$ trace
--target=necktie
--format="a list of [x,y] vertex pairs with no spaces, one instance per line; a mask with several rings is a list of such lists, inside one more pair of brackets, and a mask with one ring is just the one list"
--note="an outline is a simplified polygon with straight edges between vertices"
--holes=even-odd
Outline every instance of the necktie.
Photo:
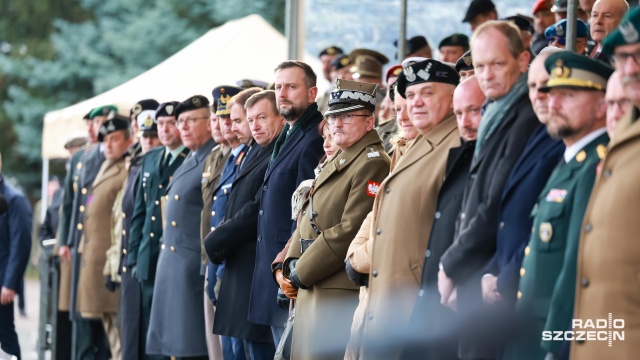
[[172,158],[172,154],[170,152],[166,157],[164,164],[163,163],[163,168],[167,168],[171,163]]

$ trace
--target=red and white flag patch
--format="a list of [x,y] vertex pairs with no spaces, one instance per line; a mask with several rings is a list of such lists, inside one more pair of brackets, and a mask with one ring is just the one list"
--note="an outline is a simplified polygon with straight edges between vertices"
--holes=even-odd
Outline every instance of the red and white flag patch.
[[367,184],[367,187],[366,192],[368,196],[375,197],[379,190],[381,184],[378,182],[376,182],[369,180]]

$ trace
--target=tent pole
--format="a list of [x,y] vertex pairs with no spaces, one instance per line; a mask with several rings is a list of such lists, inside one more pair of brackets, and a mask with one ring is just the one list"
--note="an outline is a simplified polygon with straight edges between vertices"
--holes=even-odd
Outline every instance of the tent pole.
[[398,41],[397,52],[398,50],[397,57],[399,62],[403,61],[406,55],[406,40],[407,38],[406,33],[407,11],[407,0],[400,0],[400,23]]
[[[577,15],[577,11],[578,7],[577,0],[568,0],[567,17],[567,23],[566,46],[567,50],[575,52],[576,50],[576,37]],[[579,55],[584,55],[583,53]]]
[[[43,224],[48,206],[48,189],[49,167],[49,159],[46,157],[42,157],[42,173],[41,196],[41,204],[39,218],[39,224]],[[34,220],[36,219],[34,216]]]
[[288,59],[293,60],[297,60],[302,59],[303,49],[304,28],[302,16],[303,16],[303,0],[286,0],[285,17],[285,35],[287,39],[288,51]]

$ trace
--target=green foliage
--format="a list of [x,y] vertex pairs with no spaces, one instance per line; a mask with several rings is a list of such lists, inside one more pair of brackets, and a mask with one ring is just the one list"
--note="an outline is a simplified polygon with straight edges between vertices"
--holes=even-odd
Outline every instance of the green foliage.
[[136,76],[161,62],[212,28],[230,20],[254,13],[260,14],[282,32],[284,25],[284,0],[238,0],[233,2],[204,0],[2,0],[0,4],[3,20],[0,24],[0,43],[3,39],[12,43],[12,51],[8,54],[0,53],[0,149],[5,155],[5,172],[12,172],[32,198],[38,197],[41,166],[41,138],[43,117],[46,112],[71,105],[110,89]]

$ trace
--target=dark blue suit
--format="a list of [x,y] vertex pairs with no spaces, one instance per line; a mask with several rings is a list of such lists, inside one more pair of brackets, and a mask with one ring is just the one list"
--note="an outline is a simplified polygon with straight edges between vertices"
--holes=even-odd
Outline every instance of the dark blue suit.
[[[284,247],[296,226],[291,214],[291,196],[301,182],[315,177],[314,170],[323,154],[323,140],[316,129],[322,119],[315,103],[310,106],[302,117],[296,121],[305,120],[306,125],[299,128],[290,135],[282,145],[277,155],[270,164],[265,175],[262,190],[262,195],[258,217],[258,236],[256,250],[256,264],[253,277],[248,319],[251,322],[264,325],[282,327],[286,321],[287,311],[280,308],[276,301],[278,285],[273,281],[271,265],[276,256]],[[287,131],[288,125],[282,131]]]
[[[5,199],[7,203],[7,212],[0,215],[0,274],[1,286],[16,291],[21,284],[28,261],[31,248],[32,211],[26,198],[14,188],[5,182],[4,177],[0,174],[0,193]],[[14,325],[14,303],[0,305],[0,343],[4,352],[20,358],[20,347]]]
[[522,262],[525,248],[530,238],[532,223],[531,210],[535,204],[539,195],[553,170],[562,158],[565,148],[564,144],[560,141],[552,139],[548,134],[545,125],[540,125],[531,136],[521,156],[517,161],[504,186],[499,212],[499,223],[496,241],[496,251],[493,257],[485,269],[485,273],[489,273],[498,277],[497,284],[497,290],[510,307],[515,303],[519,279],[519,272]]

